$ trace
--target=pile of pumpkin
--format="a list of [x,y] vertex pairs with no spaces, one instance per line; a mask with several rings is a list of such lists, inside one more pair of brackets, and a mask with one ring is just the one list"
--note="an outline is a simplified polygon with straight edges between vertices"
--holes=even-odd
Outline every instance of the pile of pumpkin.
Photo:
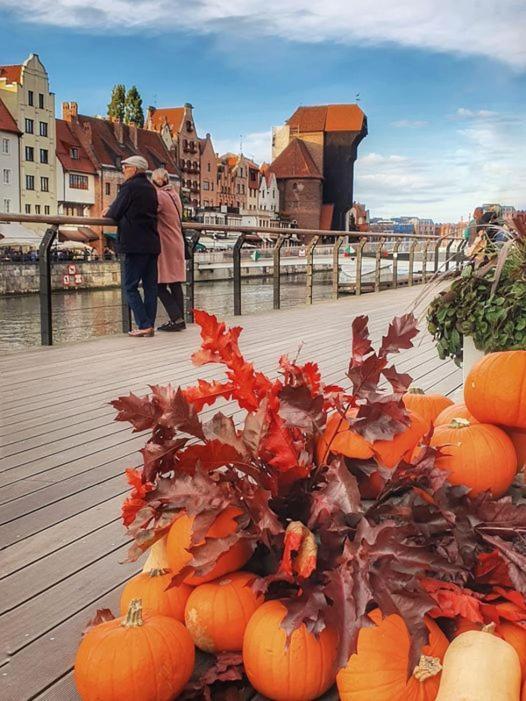
[[[429,639],[417,666],[408,672],[412,644],[404,620],[398,615],[383,616],[377,608],[370,613],[372,625],[359,631],[357,648],[345,667],[336,671],[337,637],[329,627],[316,636],[303,624],[288,638],[280,625],[287,611],[279,600],[265,601],[252,585],[258,576],[243,569],[253,552],[241,541],[219,557],[213,570],[206,576],[189,576],[183,583],[170,587],[173,577],[190,561],[191,519],[185,514],[178,516],[166,534],[153,545],[142,573],[127,582],[120,601],[121,617],[92,627],[84,636],[77,653],[74,676],[82,701],[169,701],[182,693],[193,673],[196,647],[207,653],[240,652],[247,679],[258,692],[275,701],[307,701],[323,695],[336,681],[339,698],[349,701],[526,701],[526,681],[521,691],[522,678],[526,670],[526,622],[503,622],[495,627],[481,629],[460,618],[451,643],[433,618],[426,617]],[[410,391],[403,400],[411,414],[411,426],[392,440],[371,444],[342,426],[341,416],[330,419],[318,447],[319,456],[331,449],[357,457],[380,456],[385,468],[415,450],[422,437],[431,435],[430,444],[440,449],[437,465],[448,473],[450,483],[467,486],[475,496],[489,489],[495,497],[506,493],[526,459],[526,351],[486,355],[470,373],[464,391],[465,404],[455,404],[446,397]],[[237,510],[228,507],[214,522],[206,535],[224,538],[235,531]],[[372,475],[361,487],[372,494],[380,490],[384,478],[380,472]]]

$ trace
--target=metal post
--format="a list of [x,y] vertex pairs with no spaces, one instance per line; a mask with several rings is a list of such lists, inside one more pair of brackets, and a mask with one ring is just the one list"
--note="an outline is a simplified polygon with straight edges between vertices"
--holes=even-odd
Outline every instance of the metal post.
[[376,249],[375,260],[375,272],[374,291],[376,292],[380,291],[381,287],[381,255],[385,238],[381,237],[378,241]]
[[445,270],[448,271],[450,267],[450,250],[454,242],[453,238],[447,245],[446,249],[445,260]]
[[468,242],[466,239],[462,239],[458,247],[457,254],[457,270],[462,267],[463,261],[464,263],[465,257],[464,252]]
[[414,260],[415,254],[415,249],[418,243],[417,241],[413,241],[410,245],[409,254],[409,258],[408,281],[408,286],[412,286],[413,284]]
[[437,273],[439,269],[440,265],[440,255],[441,241],[440,241],[435,245],[434,250],[434,273]]
[[52,295],[51,272],[50,249],[58,233],[58,226],[54,225],[46,230],[39,247],[39,287],[40,309],[41,335],[41,344],[49,346],[53,345],[52,312]]
[[273,249],[273,308],[276,310],[280,309],[281,303],[280,291],[281,285],[280,286],[281,278],[281,268],[280,264],[281,260],[281,249],[288,236],[283,235],[279,235]]
[[356,269],[355,292],[356,295],[361,295],[362,279],[362,266],[363,250],[367,242],[367,237],[362,237],[360,242],[356,248]]
[[242,232],[237,239],[233,249],[233,264],[234,286],[234,315],[238,316],[241,315],[241,251],[246,239],[246,234]]
[[188,246],[190,257],[186,262],[186,284],[185,307],[185,318],[188,323],[193,323],[194,319],[195,299],[195,251],[201,235],[200,231],[194,231],[188,241]]
[[332,282],[332,295],[333,299],[339,299],[339,274],[340,270],[339,265],[339,256],[340,250],[344,242],[344,238],[345,237],[341,236],[336,238],[333,249],[333,259]]
[[422,269],[421,278],[421,282],[425,283],[427,280],[427,260],[428,254],[429,242],[425,242],[423,248]]
[[392,284],[393,288],[397,288],[398,284],[398,252],[402,241],[395,241],[393,249],[393,269]]
[[131,310],[127,303],[124,288],[124,276],[125,254],[120,253],[119,256],[121,283],[121,313],[122,333],[128,333],[131,329],[132,325],[131,314]]
[[314,236],[308,244],[306,252],[306,266],[307,264],[306,273],[307,274],[306,281],[306,304],[311,305],[313,302],[313,285],[314,263],[314,254],[315,248],[320,238],[319,236]]

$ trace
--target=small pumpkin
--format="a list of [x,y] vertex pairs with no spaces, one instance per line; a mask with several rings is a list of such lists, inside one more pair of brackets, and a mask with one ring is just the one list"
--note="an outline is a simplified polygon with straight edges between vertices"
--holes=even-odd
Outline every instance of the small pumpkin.
[[438,415],[434,422],[434,426],[446,425],[451,423],[455,419],[465,419],[469,420],[471,424],[479,423],[469,411],[464,403],[458,403],[447,407]]
[[309,701],[321,695],[331,687],[335,679],[338,635],[332,628],[326,628],[317,636],[309,632],[304,624],[294,631],[287,643],[287,636],[280,624],[287,613],[283,603],[277,600],[270,600],[259,607],[252,616],[246,628],[243,645],[243,656],[245,671],[252,686],[261,694],[276,701]]
[[166,534],[153,543],[148,552],[148,555],[142,570],[144,572],[149,572],[152,570],[170,569],[166,548],[167,544],[167,536]]
[[510,427],[526,428],[526,351],[521,350],[491,353],[480,359],[472,369],[467,378],[464,389],[465,402],[470,412],[482,423],[498,424]]
[[447,472],[449,482],[454,485],[463,485],[469,487],[472,497],[488,490],[496,497],[502,496],[511,486],[517,470],[517,456],[511,440],[501,428],[486,424],[472,424],[466,419],[455,419],[448,425],[437,426],[429,444],[440,449],[440,455],[436,460],[436,466]]
[[195,650],[190,635],[181,622],[166,616],[143,614],[140,600],[132,600],[126,616],[102,623],[90,629],[84,636],[76,654],[74,676],[78,692],[82,701],[169,701],[180,693],[191,677],[195,659]]
[[517,653],[510,644],[488,631],[467,631],[455,638],[449,646],[444,657],[441,681],[436,701],[508,701],[518,701],[520,696],[521,676],[520,662]]
[[[516,651],[520,661],[522,677],[526,675],[526,629],[511,621],[503,620],[494,627],[494,634],[508,642]],[[469,630],[482,630],[485,626],[461,618],[457,625],[455,637]],[[498,608],[502,605],[497,605]]]
[[448,646],[448,640],[433,620],[426,617],[425,622],[429,635],[429,642],[422,650],[422,656],[419,663],[408,678],[407,674],[410,651],[410,637],[405,623],[401,617],[395,614],[384,617],[379,609],[375,609],[369,615],[376,626],[363,628],[359,633],[356,653],[351,656],[346,666],[338,672],[337,681],[339,696],[342,701],[434,701],[440,682],[441,662]]
[[512,441],[516,451],[518,462],[518,469],[521,470],[526,466],[526,429],[503,427],[505,431]]
[[410,388],[403,398],[405,407],[419,416],[423,419],[428,431],[433,426],[434,422],[441,412],[449,406],[453,405],[453,401],[448,397],[438,394],[425,394],[423,390],[419,388]]
[[214,653],[226,651],[238,651],[242,649],[244,633],[249,620],[253,613],[263,602],[263,597],[252,590],[251,585],[255,578],[254,573],[244,572],[234,572],[211,582],[205,583],[195,588],[187,600],[185,611],[185,620],[186,626],[196,646],[205,652]]
[[[174,574],[178,573],[191,561],[192,556],[188,549],[191,544],[193,518],[184,513],[174,521],[168,533],[166,545],[167,558],[171,569]],[[245,540],[239,540],[229,550],[219,556],[217,562],[210,572],[201,576],[191,575],[185,579],[185,583],[195,586],[212,580],[239,569],[249,560],[252,554],[251,544]],[[223,538],[235,532],[237,528],[236,517],[243,513],[236,507],[227,507],[216,519],[207,532],[206,537],[215,538]]]
[[124,588],[120,600],[120,609],[121,615],[125,614],[133,599],[141,599],[144,613],[164,615],[172,617],[184,623],[184,614],[186,603],[192,591],[192,587],[184,583],[170,588],[173,575],[170,570],[162,569],[154,569],[147,572],[143,572],[130,579]]

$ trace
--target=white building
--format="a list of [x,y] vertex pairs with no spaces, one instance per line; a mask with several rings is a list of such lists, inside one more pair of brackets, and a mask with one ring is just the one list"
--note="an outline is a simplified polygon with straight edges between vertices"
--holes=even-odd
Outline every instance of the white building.
[[279,192],[275,173],[269,170],[269,168],[261,167],[262,175],[258,195],[258,210],[262,213],[269,213],[277,215],[279,208]]
[[95,203],[95,179],[98,171],[67,121],[56,119],[57,152],[57,194],[58,210],[60,214],[75,216],[90,216],[92,207]]
[[432,219],[426,219],[412,218],[408,220],[410,224],[413,224],[414,228],[415,234],[421,236],[435,236],[435,225]]
[[20,213],[20,132],[14,119],[5,105],[0,98],[0,212],[7,213]]

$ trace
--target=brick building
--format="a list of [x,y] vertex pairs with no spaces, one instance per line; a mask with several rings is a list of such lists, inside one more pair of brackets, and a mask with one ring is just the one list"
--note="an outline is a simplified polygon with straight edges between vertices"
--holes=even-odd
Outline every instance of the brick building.
[[[299,107],[284,125],[273,129],[273,166],[295,141],[303,143],[302,152],[307,151],[318,173],[322,178],[322,193],[317,226],[327,229],[343,230],[348,228],[350,212],[353,202],[354,163],[356,159],[358,146],[367,134],[367,118],[358,105],[352,104]],[[309,202],[305,204],[309,212],[308,219],[314,222],[313,205],[313,187],[308,186]],[[303,199],[306,194],[305,188],[300,194],[297,187],[296,192],[299,198],[299,209],[303,209]],[[277,175],[281,193],[292,189],[281,182]],[[297,148],[293,158],[306,161]],[[287,211],[291,203],[288,199],[283,205]],[[279,169],[283,174],[283,168],[279,165]],[[292,158],[289,151],[288,161]]]
[[204,208],[213,208],[219,205],[218,184],[218,160],[212,142],[210,134],[208,132],[205,138],[199,138],[200,156],[200,206]]

